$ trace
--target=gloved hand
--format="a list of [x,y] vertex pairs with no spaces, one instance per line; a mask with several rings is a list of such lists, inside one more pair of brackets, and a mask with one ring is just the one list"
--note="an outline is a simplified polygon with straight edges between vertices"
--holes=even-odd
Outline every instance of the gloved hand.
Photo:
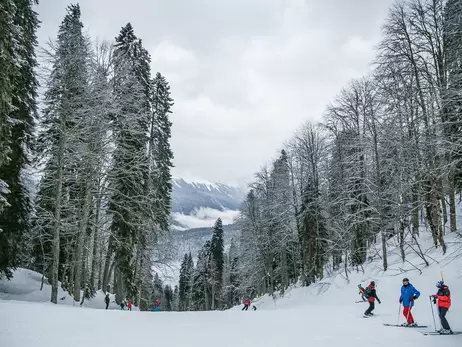
[[381,302],[382,301],[378,300],[378,303],[381,304]]
[[419,299],[418,298],[418,297],[414,295],[412,299],[413,300]]
[[402,298],[400,296],[399,301],[400,305],[402,302]]

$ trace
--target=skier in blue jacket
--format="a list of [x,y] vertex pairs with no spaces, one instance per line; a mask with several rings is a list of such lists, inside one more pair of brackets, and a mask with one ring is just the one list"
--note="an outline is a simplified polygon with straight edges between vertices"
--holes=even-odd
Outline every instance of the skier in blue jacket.
[[414,301],[420,296],[420,292],[410,283],[408,278],[403,278],[403,284],[401,288],[401,295],[398,301],[403,304],[404,309],[403,310],[403,314],[406,318],[407,322],[402,325],[407,326],[416,326],[416,324],[411,313],[411,310],[414,305]]

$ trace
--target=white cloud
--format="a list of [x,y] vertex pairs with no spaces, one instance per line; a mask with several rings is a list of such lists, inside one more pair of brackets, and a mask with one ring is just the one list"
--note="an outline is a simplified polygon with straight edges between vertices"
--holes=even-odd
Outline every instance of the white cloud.
[[188,226],[190,228],[195,228],[212,227],[218,218],[222,218],[223,225],[227,225],[233,223],[234,219],[239,215],[239,211],[228,210],[222,211],[210,208],[201,208],[190,215],[185,215],[181,213],[176,212],[172,213],[172,217],[182,225]]

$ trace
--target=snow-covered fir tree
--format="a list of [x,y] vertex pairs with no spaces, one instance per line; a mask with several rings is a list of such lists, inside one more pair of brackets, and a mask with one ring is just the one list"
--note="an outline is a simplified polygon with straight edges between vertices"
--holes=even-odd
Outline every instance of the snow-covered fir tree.
[[[44,169],[37,196],[36,217],[35,223],[45,238],[51,239],[52,253],[48,271],[51,276],[52,288],[52,302],[57,303],[58,280],[60,272],[67,271],[59,263],[72,253],[66,251],[72,248],[73,236],[78,230],[77,214],[75,210],[78,203],[78,174],[79,162],[82,158],[82,148],[83,144],[80,138],[82,127],[88,111],[87,103],[88,89],[88,64],[89,56],[87,39],[83,36],[83,25],[80,19],[81,14],[79,5],[70,5],[59,29],[55,51],[51,53],[51,61],[52,69],[45,94],[45,107],[41,121],[42,132],[40,136],[39,156],[44,160]],[[70,269],[69,279],[73,277],[74,269]],[[63,265],[69,264],[65,261]]]
[[21,251],[25,252],[27,248],[25,242],[27,234],[30,230],[30,220],[31,204],[29,194],[25,185],[25,175],[24,171],[30,162],[30,154],[36,110],[36,94],[37,82],[34,69],[37,65],[35,54],[35,48],[37,44],[36,35],[38,24],[37,14],[33,11],[33,6],[36,1],[26,0],[17,1],[3,1],[0,11],[0,52],[0,66],[2,66],[0,73],[0,202],[0,274],[11,275],[10,269],[20,265]]

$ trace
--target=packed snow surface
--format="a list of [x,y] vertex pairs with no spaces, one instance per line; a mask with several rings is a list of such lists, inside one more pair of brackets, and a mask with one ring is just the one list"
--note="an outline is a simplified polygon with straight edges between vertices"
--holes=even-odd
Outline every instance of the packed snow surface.
[[[17,271],[12,282],[0,281],[0,291],[10,291],[0,295],[0,346],[15,347],[49,347],[72,346],[99,347],[103,346],[120,347],[132,346],[249,347],[285,347],[306,346],[329,347],[352,347],[363,346],[386,347],[396,346],[403,347],[462,347],[462,335],[442,336],[425,336],[418,331],[435,331],[429,295],[436,293],[435,285],[442,273],[452,292],[452,306],[447,316],[453,331],[462,331],[462,244],[457,237],[447,237],[448,249],[446,256],[442,256],[441,249],[432,247],[431,238],[428,234],[419,240],[431,265],[425,268],[421,259],[407,249],[408,261],[403,263],[399,257],[399,248],[390,247],[389,270],[383,274],[380,260],[377,255],[364,267],[364,271],[350,271],[346,280],[345,274],[337,274],[311,286],[286,290],[283,296],[278,293],[276,300],[266,295],[254,301],[257,311],[242,311],[239,306],[226,311],[204,312],[148,312],[95,309],[104,307],[102,293],[87,303],[88,307],[72,306],[72,300],[60,291],[60,296],[65,297],[56,305],[40,301],[47,301],[49,297],[49,285],[44,286],[43,294],[38,293],[40,282],[37,274],[28,270]],[[395,324],[405,322],[398,302],[402,277],[408,277],[421,294],[413,311],[416,322],[430,327],[418,328],[385,327],[383,323]],[[375,280],[378,295],[382,302],[376,304],[375,317],[362,318],[368,303],[354,303],[359,299],[357,284],[367,285],[370,280]],[[436,316],[436,328],[440,329],[439,320]]]

